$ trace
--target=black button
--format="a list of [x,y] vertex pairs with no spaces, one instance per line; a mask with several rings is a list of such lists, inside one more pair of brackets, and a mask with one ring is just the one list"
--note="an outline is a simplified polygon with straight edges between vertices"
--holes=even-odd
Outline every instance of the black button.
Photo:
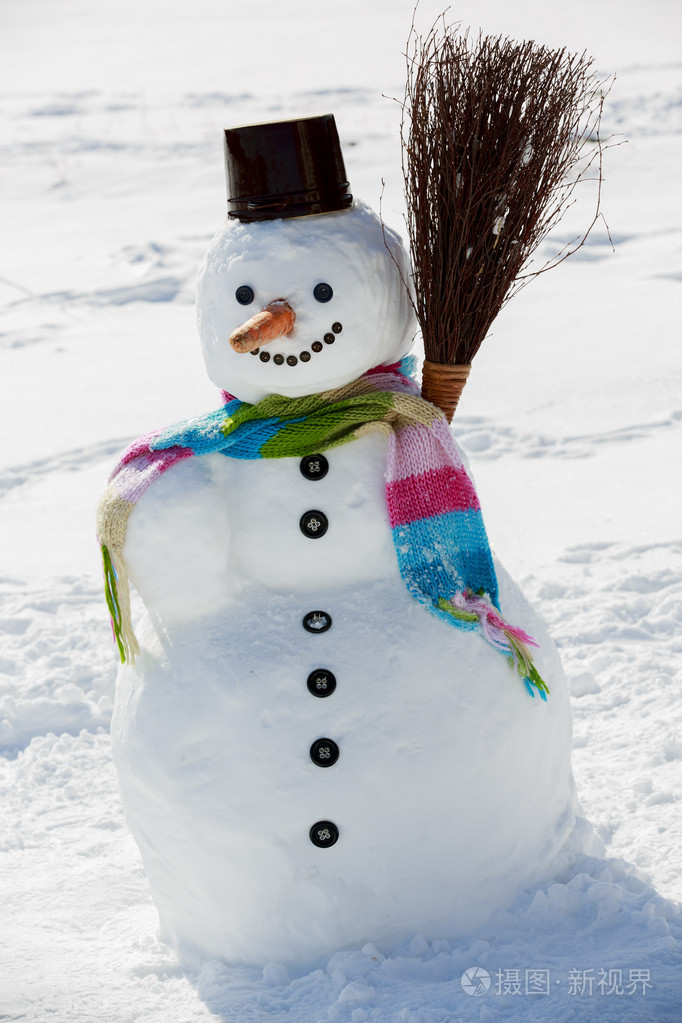
[[299,357],[302,362],[306,363],[310,361],[311,357],[310,353],[306,350],[300,351]]
[[337,334],[342,332],[343,328],[341,323],[337,321],[332,324],[332,331]]
[[266,351],[261,351],[259,355],[260,360],[263,362],[268,362],[270,359],[270,353]]
[[238,287],[235,293],[236,300],[243,305],[248,305],[252,303],[255,297],[253,289],[247,285]]
[[323,337],[324,342],[329,345],[334,343],[335,337],[333,333],[325,333]]
[[312,633],[322,633],[328,631],[332,625],[332,619],[330,615],[323,611],[316,610],[308,613],[304,616],[302,623],[305,630]]
[[316,341],[312,343],[311,347],[313,351],[313,352],[318,353],[323,350],[323,345],[320,341]]
[[330,301],[333,296],[333,289],[328,283],[318,283],[313,290],[314,299],[321,303],[326,303]]
[[300,463],[300,470],[303,476],[309,480],[318,480],[324,478],[327,474],[329,467],[328,461],[324,455],[320,454],[313,454],[304,457]]
[[307,687],[310,693],[314,696],[322,698],[330,695],[334,692],[337,683],[334,674],[326,669],[320,668],[310,673],[307,680]]
[[320,738],[313,743],[310,749],[310,757],[314,764],[324,768],[332,766],[338,761],[340,752],[337,744],[332,740],[328,738]]
[[298,360],[296,356],[291,355],[287,357],[286,361],[289,366],[294,366],[297,364]]
[[328,520],[324,513],[317,510],[311,510],[302,515],[300,521],[300,528],[303,534],[309,538],[318,538],[324,536],[328,528]]
[[278,353],[274,355],[273,359],[274,363],[278,365],[282,365],[285,362],[283,354]]
[[339,829],[333,822],[326,820],[316,822],[310,829],[309,836],[311,841],[317,848],[325,848],[333,846],[337,841],[339,837]]

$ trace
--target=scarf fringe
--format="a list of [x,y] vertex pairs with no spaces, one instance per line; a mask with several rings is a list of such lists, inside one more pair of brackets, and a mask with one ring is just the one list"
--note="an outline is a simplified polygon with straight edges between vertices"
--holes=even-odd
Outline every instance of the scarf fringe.
[[120,553],[109,549],[105,544],[101,546],[103,564],[106,602],[109,610],[113,635],[118,648],[121,663],[129,662],[133,666],[140,648],[132,624],[130,601],[130,585],[124,562]]
[[465,590],[448,599],[441,597],[435,602],[435,606],[466,626],[468,622],[472,628],[478,626],[484,638],[496,649],[507,656],[510,663],[524,682],[527,690],[532,697],[537,693],[545,702],[550,690],[535,667],[529,646],[537,647],[538,643],[522,629],[509,625],[495,608],[481,596]]

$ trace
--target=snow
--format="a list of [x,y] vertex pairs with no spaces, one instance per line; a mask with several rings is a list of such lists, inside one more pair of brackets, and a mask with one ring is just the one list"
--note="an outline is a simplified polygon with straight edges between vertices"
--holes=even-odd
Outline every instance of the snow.
[[[601,70],[618,73],[605,116],[607,130],[625,133],[629,142],[607,154],[604,206],[616,252],[601,228],[575,258],[526,289],[504,311],[475,363],[458,415],[457,434],[471,461],[496,552],[544,616],[561,651],[574,698],[574,773],[583,809],[605,845],[605,853],[576,863],[559,882],[539,888],[470,939],[430,943],[416,935],[399,946],[338,952],[318,970],[298,975],[279,966],[233,969],[212,961],[186,977],[156,936],[157,918],[132,838],[123,823],[107,736],[116,666],[101,591],[93,524],[96,501],[117,453],[134,435],[215,405],[215,390],[205,377],[193,318],[194,273],[224,212],[220,129],[227,124],[334,111],[353,190],[377,208],[384,176],[383,216],[400,231],[402,207],[396,106],[380,95],[400,95],[411,3],[350,4],[330,14],[303,0],[224,11],[209,3],[91,3],[12,0],[3,8],[3,252],[0,267],[0,427],[5,437],[1,470],[0,701],[2,712],[0,887],[5,914],[0,942],[0,1015],[28,1020],[178,1021],[326,1020],[419,1022],[577,1020],[675,1021],[680,1017],[680,921],[673,901],[682,899],[680,647],[682,559],[677,501],[680,495],[680,228],[677,198],[680,139],[679,5],[575,2],[561,11],[532,0],[457,5],[463,22],[594,52]],[[479,997],[465,993],[459,978],[476,966],[490,973],[491,988]],[[526,970],[549,971],[550,994],[526,994]],[[254,61],[244,40],[260,26],[260,57]],[[419,13],[424,27],[440,9],[431,3]],[[650,988],[631,980],[647,969]]]

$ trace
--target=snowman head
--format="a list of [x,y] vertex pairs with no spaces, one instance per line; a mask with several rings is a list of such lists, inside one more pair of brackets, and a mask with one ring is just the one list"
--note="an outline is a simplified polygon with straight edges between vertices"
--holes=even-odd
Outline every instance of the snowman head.
[[[246,223],[229,219],[217,233],[199,271],[197,298],[198,324],[208,376],[220,388],[251,404],[274,392],[295,398],[347,384],[377,364],[396,361],[408,352],[416,325],[408,293],[409,265],[401,241],[367,205],[356,201],[350,210],[320,215]],[[230,341],[240,326],[273,303],[281,308],[285,302],[293,313],[272,329],[275,338],[248,351],[236,351]]]
[[350,195],[333,114],[225,129],[225,149],[229,218],[217,233],[199,271],[197,298],[198,324],[209,378],[222,389],[251,404],[274,392],[295,398],[344,385],[378,364],[395,361],[407,353],[416,327],[408,288],[410,277],[407,257],[399,237],[381,224],[374,211]]

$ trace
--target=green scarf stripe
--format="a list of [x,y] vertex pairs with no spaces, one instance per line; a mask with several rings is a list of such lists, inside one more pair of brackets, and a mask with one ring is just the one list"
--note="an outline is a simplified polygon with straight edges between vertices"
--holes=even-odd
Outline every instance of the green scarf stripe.
[[[387,392],[375,392],[338,402],[333,411],[328,408],[320,407],[307,416],[305,421],[294,422],[288,421],[277,434],[266,441],[261,448],[261,457],[278,457],[297,456],[302,449],[307,453],[336,446],[351,440],[358,429],[372,421],[386,421],[388,411],[394,407],[394,396]],[[295,415],[300,414],[297,407]]]
[[125,662],[125,652],[121,637],[121,611],[118,598],[116,574],[112,564],[110,553],[106,546],[102,545],[101,549],[103,562],[105,585],[105,596],[111,620],[112,629],[119,651],[121,662]]

